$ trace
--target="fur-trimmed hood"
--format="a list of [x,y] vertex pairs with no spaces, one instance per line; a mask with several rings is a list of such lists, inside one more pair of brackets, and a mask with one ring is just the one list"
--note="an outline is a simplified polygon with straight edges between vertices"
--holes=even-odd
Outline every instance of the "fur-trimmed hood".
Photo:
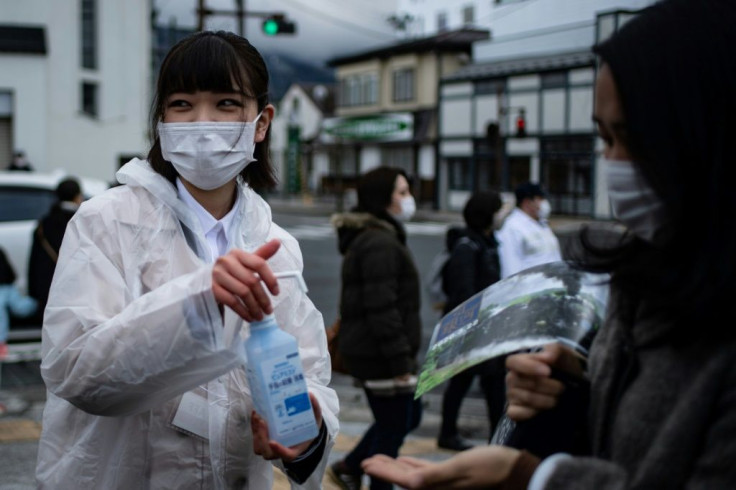
[[364,231],[368,229],[375,229],[384,231],[395,235],[403,243],[405,243],[405,233],[401,224],[396,221],[389,216],[379,217],[370,213],[364,212],[351,211],[349,212],[334,214],[331,218],[331,223],[337,231],[338,235],[338,248],[340,253],[344,255],[350,245],[355,238]]

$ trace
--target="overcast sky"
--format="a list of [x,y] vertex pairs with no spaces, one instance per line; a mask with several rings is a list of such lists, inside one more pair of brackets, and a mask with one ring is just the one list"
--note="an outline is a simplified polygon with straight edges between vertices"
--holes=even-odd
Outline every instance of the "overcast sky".
[[[352,54],[362,50],[390,44],[396,40],[386,18],[395,12],[396,0],[244,0],[246,11],[259,12],[283,12],[298,25],[296,34],[268,37],[261,33],[262,18],[245,19],[245,35],[260,50],[275,50],[293,55],[320,65],[330,58]],[[154,5],[159,11],[159,24],[165,24],[175,17],[178,27],[197,27],[196,10],[197,0],[154,0]],[[237,32],[237,25],[235,19],[221,16],[209,16],[206,21],[205,28],[215,30],[222,29]],[[214,9],[235,10],[235,0],[206,0],[206,7]]]

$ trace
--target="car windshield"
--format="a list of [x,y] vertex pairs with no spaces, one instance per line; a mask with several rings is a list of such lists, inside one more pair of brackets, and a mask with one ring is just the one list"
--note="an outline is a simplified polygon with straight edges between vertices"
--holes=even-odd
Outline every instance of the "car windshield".
[[54,190],[25,187],[17,186],[19,187],[0,186],[0,222],[31,220],[36,220],[44,215],[56,200]]

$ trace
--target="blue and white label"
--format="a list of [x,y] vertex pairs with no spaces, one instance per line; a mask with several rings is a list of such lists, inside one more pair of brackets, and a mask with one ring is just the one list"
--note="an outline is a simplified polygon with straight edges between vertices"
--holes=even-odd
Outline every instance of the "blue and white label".
[[271,438],[276,439],[286,437],[296,432],[309,428],[315,422],[298,353],[262,360],[259,365],[249,365],[249,375],[256,374],[256,379],[251,382],[255,402],[259,410],[267,413],[261,414],[268,419]]

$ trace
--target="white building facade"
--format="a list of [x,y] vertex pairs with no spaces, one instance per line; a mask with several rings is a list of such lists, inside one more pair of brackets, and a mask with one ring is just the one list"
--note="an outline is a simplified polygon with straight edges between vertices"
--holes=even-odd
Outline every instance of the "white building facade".
[[149,0],[24,0],[19,2],[3,1],[0,7],[0,169],[5,168],[14,151],[23,151],[35,169],[42,172],[61,168],[72,174],[112,181],[119,166],[133,156],[145,155],[147,148],[147,121],[151,98],[150,89],[151,29]]
[[531,180],[541,183],[548,192],[555,213],[606,218],[610,212],[605,184],[596,166],[602,146],[595,132],[592,117],[596,63],[590,47],[609,35],[653,0],[510,0],[447,2],[432,0],[401,0],[397,17],[405,19],[408,36],[418,31],[444,30],[470,25],[491,29],[490,39],[473,44],[473,63],[441,79],[439,93],[439,169],[438,173],[439,207],[459,210],[472,192],[485,189],[512,190],[520,183]]
[[290,86],[278,104],[271,129],[271,159],[279,181],[277,191],[286,194],[302,193],[311,195],[320,191],[322,178],[329,174],[329,153],[314,151],[313,144],[319,136],[324,119],[333,115],[335,98],[334,84],[312,83],[295,83]]

